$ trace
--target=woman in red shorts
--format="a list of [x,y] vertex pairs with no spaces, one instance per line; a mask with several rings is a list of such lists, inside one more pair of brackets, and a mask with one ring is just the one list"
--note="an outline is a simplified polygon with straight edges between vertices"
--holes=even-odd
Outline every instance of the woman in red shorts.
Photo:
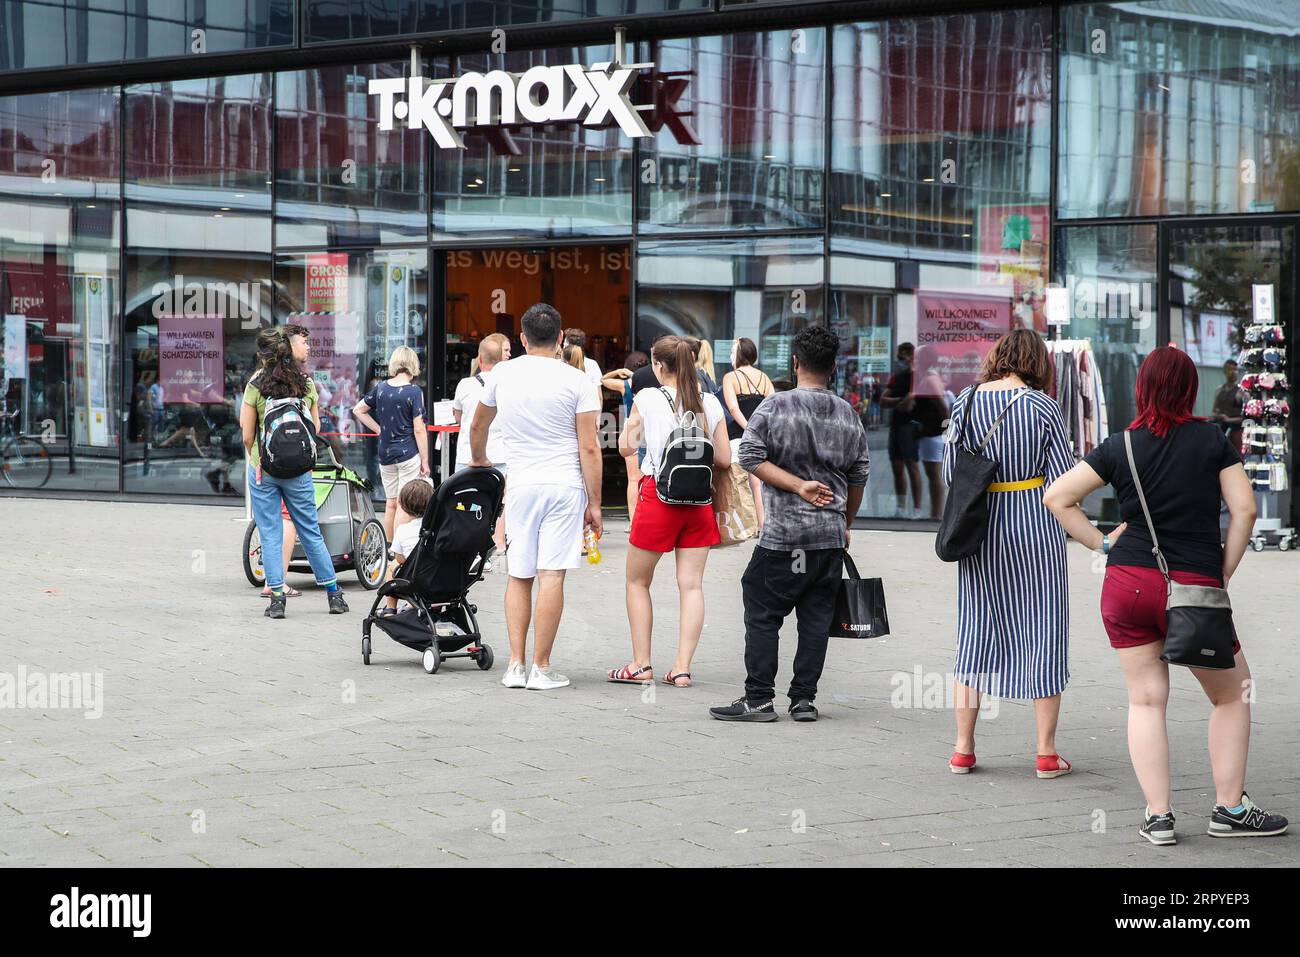
[[[1166,590],[1128,464],[1123,433],[1116,433],[1047,489],[1044,500],[1074,539],[1109,554],[1101,596],[1102,621],[1121,662],[1129,694],[1128,738],[1131,760],[1148,805],[1140,834],[1154,844],[1176,844],[1172,807],[1166,711],[1169,694],[1169,667],[1160,659],[1166,630]],[[1137,417],[1129,427],[1138,471],[1172,580],[1182,584],[1226,587],[1246,551],[1256,515],[1254,494],[1238,453],[1218,426],[1192,416],[1199,381],[1196,366],[1186,354],[1171,345],[1154,350],[1140,366],[1136,389]],[[1214,837],[1270,836],[1285,832],[1287,820],[1259,809],[1243,791],[1250,729],[1250,672],[1235,636],[1235,666],[1229,670],[1191,669],[1214,707],[1209,720],[1209,750],[1216,795],[1207,833]],[[1106,536],[1092,526],[1077,503],[1109,483],[1114,489],[1125,525]],[[1220,535],[1221,502],[1226,502],[1230,518],[1224,545]]]
[[659,388],[642,388],[634,397],[632,411],[619,439],[620,454],[630,460],[644,443],[645,453],[636,507],[632,522],[626,572],[626,598],[633,649],[632,663],[606,673],[609,681],[644,685],[654,680],[650,659],[653,612],[650,587],[656,565],[663,554],[675,550],[680,609],[678,656],[663,681],[676,687],[689,687],[691,662],[705,621],[702,582],[710,547],[721,541],[717,523],[711,505],[676,505],[663,503],[657,496],[655,482],[664,449],[681,413],[691,411],[712,438],[714,470],[724,471],[730,467],[731,456],[721,404],[714,395],[701,393],[694,355],[686,339],[668,335],[655,343],[650,357]]

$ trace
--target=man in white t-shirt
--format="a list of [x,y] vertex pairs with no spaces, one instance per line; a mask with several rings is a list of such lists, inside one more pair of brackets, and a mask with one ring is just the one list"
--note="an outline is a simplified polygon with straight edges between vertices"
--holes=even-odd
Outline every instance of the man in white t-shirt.
[[[510,467],[510,493],[505,510],[509,577],[506,592],[506,616],[512,655],[502,683],[507,687],[546,690],[568,686],[570,680],[551,669],[550,655],[563,611],[565,571],[580,566],[584,527],[601,534],[600,498],[602,467],[597,428],[600,400],[584,374],[556,358],[563,340],[559,312],[546,303],[538,303],[523,313],[521,340],[527,353],[499,365],[485,381],[470,431],[472,465],[492,465],[488,447],[490,432],[498,429]],[[525,671],[526,635],[532,618],[534,643],[532,666]],[[539,580],[535,615],[532,606],[533,578]]]
[[[458,382],[453,401],[453,414],[460,427],[456,450],[455,471],[469,467],[471,460],[470,433],[477,408],[488,377],[499,362],[509,360],[511,356],[511,345],[508,337],[500,333],[492,333],[481,340],[478,351],[478,371]],[[504,473],[507,473],[507,463],[499,428],[495,427],[489,430],[487,454],[494,466]],[[505,518],[497,522],[493,535],[497,554],[504,554],[506,542],[505,533]],[[484,571],[493,571],[493,562],[487,562]]]
[[[481,341],[478,351],[478,371],[474,374],[461,379],[456,388],[453,400],[453,414],[461,430],[457,445],[455,469],[459,470],[468,467],[471,461],[470,434],[475,413],[488,378],[497,364],[511,358],[511,347],[509,338],[501,333],[494,333],[487,336]],[[507,463],[498,425],[489,431],[487,456],[496,468],[505,471]]]

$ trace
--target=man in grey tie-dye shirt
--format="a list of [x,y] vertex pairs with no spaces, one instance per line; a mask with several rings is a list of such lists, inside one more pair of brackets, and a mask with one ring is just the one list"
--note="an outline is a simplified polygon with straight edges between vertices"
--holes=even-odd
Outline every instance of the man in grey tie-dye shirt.
[[709,709],[712,716],[721,720],[772,721],[778,717],[773,704],[778,657],[779,628],[792,610],[798,613],[798,646],[789,693],[791,718],[816,721],[815,695],[823,666],[851,519],[858,511],[867,481],[869,465],[866,433],[853,407],[827,389],[839,350],[839,338],[824,326],[808,326],[794,338],[793,349],[797,389],[767,397],[751,417],[739,446],[738,461],[761,481],[766,522],[742,580],[746,633],[746,694],[729,706]]

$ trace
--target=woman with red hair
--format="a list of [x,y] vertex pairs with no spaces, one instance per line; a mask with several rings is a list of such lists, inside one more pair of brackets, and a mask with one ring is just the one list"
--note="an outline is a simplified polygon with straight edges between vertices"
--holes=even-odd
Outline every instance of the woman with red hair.
[[[1141,835],[1156,845],[1176,844],[1172,806],[1166,711],[1169,693],[1168,665],[1161,658],[1166,630],[1166,589],[1130,470],[1123,432],[1112,436],[1048,488],[1043,500],[1073,538],[1109,556],[1100,600],[1103,624],[1120,660],[1129,693],[1128,741],[1132,763],[1147,803]],[[1226,587],[1245,553],[1256,517],[1255,497],[1240,456],[1217,425],[1192,416],[1199,381],[1194,361],[1174,346],[1153,350],[1140,367],[1136,389],[1137,416],[1129,427],[1137,469],[1171,578],[1181,584]],[[1286,832],[1288,820],[1258,808],[1243,791],[1250,727],[1250,671],[1235,637],[1235,666],[1228,670],[1192,669],[1214,707],[1209,722],[1209,749],[1216,795],[1207,833],[1215,837],[1271,836]],[[1124,524],[1107,536],[1090,523],[1078,503],[1108,483],[1114,488]],[[1226,502],[1230,516],[1225,545],[1220,534],[1221,502]]]

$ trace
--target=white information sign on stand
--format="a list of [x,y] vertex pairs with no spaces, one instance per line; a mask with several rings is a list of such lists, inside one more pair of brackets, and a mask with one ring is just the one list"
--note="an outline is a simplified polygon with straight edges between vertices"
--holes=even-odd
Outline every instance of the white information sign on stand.
[[1274,314],[1274,286],[1270,284],[1253,284],[1252,290],[1253,320],[1255,324],[1271,324],[1275,323]]

